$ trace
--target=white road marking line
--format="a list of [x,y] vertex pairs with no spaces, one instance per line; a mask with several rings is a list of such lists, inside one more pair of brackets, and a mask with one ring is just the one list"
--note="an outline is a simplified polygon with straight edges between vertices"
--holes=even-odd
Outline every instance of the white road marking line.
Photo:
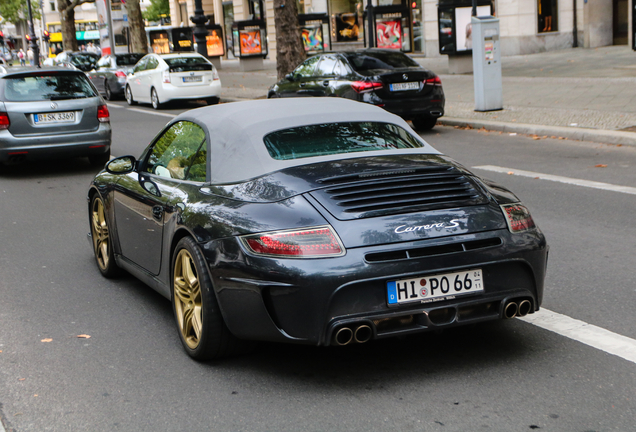
[[519,319],[542,328],[590,346],[610,354],[620,357],[633,363],[636,363],[636,340],[627,337],[593,325],[542,308],[538,312]]
[[535,178],[568,184],[604,190],[636,195],[636,188],[632,187],[615,185],[607,183],[591,181],[560,176],[546,174],[503,167],[488,165],[483,166],[475,166],[472,168],[506,174],[513,173],[512,175]]
[[126,108],[130,111],[140,112],[145,114],[161,116],[172,118],[176,117],[176,115],[172,114],[156,112],[142,109],[138,108]]
[[111,103],[107,103],[108,108],[126,108],[123,106]]

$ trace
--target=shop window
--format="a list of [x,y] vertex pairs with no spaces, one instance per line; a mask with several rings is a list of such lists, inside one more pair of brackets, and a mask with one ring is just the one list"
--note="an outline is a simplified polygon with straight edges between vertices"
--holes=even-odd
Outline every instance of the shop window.
[[54,1],[51,1],[50,4],[50,10],[54,12],[55,10],[56,12],[56,5]]
[[557,14],[558,8],[558,0],[537,0],[538,8],[538,33],[553,32],[558,31],[558,18]]

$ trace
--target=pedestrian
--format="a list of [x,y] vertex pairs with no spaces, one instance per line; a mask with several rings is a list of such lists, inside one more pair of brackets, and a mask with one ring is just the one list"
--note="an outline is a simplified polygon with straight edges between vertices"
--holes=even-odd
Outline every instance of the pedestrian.
[[25,57],[26,57],[24,52],[22,48],[21,47],[18,53],[18,57],[20,61],[20,65],[23,66],[25,66]]
[[33,66],[34,64],[34,55],[33,51],[30,46],[27,51],[27,57],[29,61],[30,66]]

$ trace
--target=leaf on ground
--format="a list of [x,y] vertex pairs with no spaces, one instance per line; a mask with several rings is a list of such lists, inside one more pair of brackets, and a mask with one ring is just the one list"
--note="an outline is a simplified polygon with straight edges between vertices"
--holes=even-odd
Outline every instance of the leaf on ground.
[[514,175],[514,172],[512,171],[507,172],[508,175]]
[[26,380],[26,378],[19,378],[18,381],[22,381]]
[[607,166],[607,164],[598,164],[594,166],[597,168],[606,168]]
[[54,340],[51,338],[44,338],[46,339],[42,339],[41,342],[51,342]]
[[85,334],[84,334],[77,335],[77,338],[83,338],[87,339],[91,337],[90,335]]

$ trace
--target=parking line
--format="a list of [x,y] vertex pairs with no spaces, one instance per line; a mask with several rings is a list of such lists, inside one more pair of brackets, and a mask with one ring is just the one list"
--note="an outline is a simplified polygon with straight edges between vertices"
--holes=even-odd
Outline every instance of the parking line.
[[616,192],[636,195],[636,188],[632,187],[615,185],[607,183],[598,182],[559,176],[540,173],[490,165],[483,166],[475,166],[472,168],[483,170],[507,174],[557,182],[591,188],[606,190]]
[[130,111],[140,112],[143,113],[151,115],[155,115],[173,118],[177,116],[174,114],[163,113],[146,110],[138,108],[126,108]]
[[620,357],[633,363],[636,363],[636,340],[627,337],[573,318],[550,311],[542,308],[539,311],[519,319],[529,323],[587,345],[613,355]]

